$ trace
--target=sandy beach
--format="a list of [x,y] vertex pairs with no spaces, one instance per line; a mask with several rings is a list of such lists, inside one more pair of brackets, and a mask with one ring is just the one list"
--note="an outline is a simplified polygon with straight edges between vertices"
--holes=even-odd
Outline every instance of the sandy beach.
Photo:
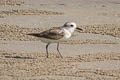
[[[0,0],[0,80],[120,80],[120,0],[51,0]],[[60,43],[60,51],[64,58],[60,58],[57,52],[55,43],[50,45],[49,49],[50,55],[49,53],[49,58],[46,58],[46,53],[45,49],[46,43],[41,42],[39,38],[28,35],[26,34],[33,33],[39,33],[50,28],[62,26],[66,21],[71,21],[76,22],[78,27],[84,30],[80,32],[75,31],[72,37],[68,40]]]

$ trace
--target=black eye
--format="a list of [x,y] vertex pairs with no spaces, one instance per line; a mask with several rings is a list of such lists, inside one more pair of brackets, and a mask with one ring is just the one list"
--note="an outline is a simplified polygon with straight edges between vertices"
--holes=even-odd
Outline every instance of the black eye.
[[71,24],[70,26],[72,27],[75,26]]

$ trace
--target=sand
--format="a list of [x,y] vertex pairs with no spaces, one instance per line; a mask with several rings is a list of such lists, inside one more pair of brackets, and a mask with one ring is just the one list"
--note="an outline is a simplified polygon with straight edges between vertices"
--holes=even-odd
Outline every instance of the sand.
[[[120,10],[119,12],[120,6],[120,0],[58,0],[19,0],[0,0],[0,80],[119,80],[120,78]],[[39,38],[27,35],[27,34],[32,33],[39,33],[52,27],[57,27],[63,25],[67,21],[73,21],[77,23],[77,26],[84,30],[79,32],[76,31],[70,39],[66,41],[60,42],[60,51],[64,58],[60,58],[57,52],[55,43],[50,45],[49,49],[50,55],[49,53],[49,58],[46,58],[46,53],[45,49],[46,43],[41,42]]]

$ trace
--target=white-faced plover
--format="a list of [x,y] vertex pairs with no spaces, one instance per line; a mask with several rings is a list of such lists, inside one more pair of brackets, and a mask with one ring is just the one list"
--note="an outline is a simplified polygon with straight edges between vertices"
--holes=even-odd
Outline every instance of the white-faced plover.
[[59,50],[59,45],[60,41],[68,39],[72,36],[72,34],[75,30],[76,29],[80,30],[81,32],[82,29],[77,27],[76,23],[72,22],[67,22],[62,26],[58,27],[54,27],[48,30],[44,31],[40,33],[33,33],[28,35],[30,35],[38,37],[40,37],[41,41],[46,42],[47,43],[46,47],[47,59],[48,57],[48,53],[49,55],[48,50],[48,46],[52,43],[57,43],[57,50],[61,58],[62,58],[62,56]]

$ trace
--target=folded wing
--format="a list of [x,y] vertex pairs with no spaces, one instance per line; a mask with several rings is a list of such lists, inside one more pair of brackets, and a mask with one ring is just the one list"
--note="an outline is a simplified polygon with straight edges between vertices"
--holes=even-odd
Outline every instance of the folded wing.
[[35,33],[29,34],[27,35],[32,35],[33,36],[45,38],[50,39],[56,40],[60,39],[64,37],[64,33],[63,30],[62,30],[58,27],[54,27],[54,28],[44,31],[40,33]]

